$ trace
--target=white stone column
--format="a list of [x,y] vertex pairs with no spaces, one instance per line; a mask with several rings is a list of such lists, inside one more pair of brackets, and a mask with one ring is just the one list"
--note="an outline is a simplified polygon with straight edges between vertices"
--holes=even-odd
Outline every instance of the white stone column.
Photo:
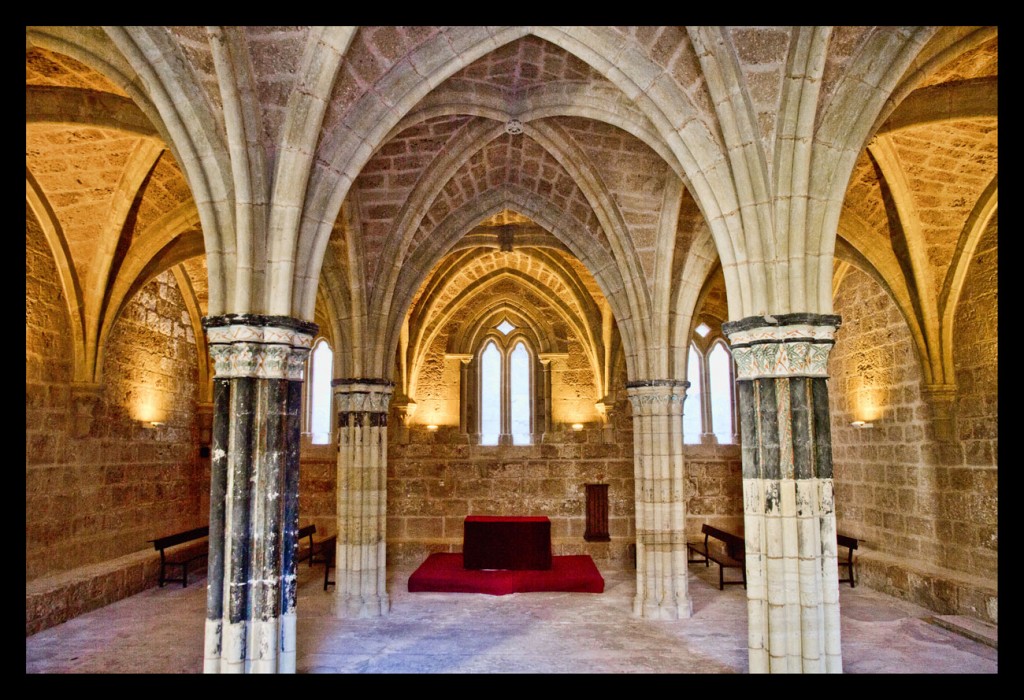
[[340,617],[374,617],[387,615],[391,608],[386,588],[386,542],[387,416],[393,390],[392,382],[375,379],[337,379],[332,382],[339,419],[338,424],[337,502],[338,532],[336,556],[336,587],[335,616]]
[[742,450],[748,613],[749,670],[753,673],[838,673],[842,671],[836,538],[827,380],[827,361],[840,320],[838,316],[801,313],[743,319],[722,325],[730,340],[737,373]]
[[637,587],[633,610],[635,616],[656,619],[677,619],[691,617],[692,603],[688,594],[685,524],[685,487],[683,458],[682,407],[688,382],[677,380],[646,380],[626,383],[633,414],[635,467]]

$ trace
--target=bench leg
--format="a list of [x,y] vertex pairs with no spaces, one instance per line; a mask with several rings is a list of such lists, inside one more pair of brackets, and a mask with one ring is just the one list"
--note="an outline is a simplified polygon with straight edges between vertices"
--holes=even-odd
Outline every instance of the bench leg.
[[720,590],[724,590],[724,567],[721,565],[719,565]]

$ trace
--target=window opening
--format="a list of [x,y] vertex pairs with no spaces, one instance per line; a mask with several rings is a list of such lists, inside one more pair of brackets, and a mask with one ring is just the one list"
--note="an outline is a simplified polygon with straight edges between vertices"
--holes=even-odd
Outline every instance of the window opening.
[[481,445],[498,445],[501,428],[501,389],[502,359],[501,354],[494,342],[490,341],[486,345],[481,357],[481,395],[480,399],[481,431]]
[[708,362],[709,368],[709,381],[712,429],[719,443],[725,444],[731,443],[733,439],[731,358],[730,354],[723,344],[719,342],[714,347],[710,354]]
[[530,399],[531,395],[530,376],[530,360],[529,353],[524,343],[518,342],[512,352],[510,358],[510,382],[509,387],[511,432],[514,445],[528,445],[531,441],[531,420]]
[[687,378],[690,383],[683,407],[683,420],[684,444],[699,444],[702,431],[702,398],[701,393],[702,359],[695,346],[691,344],[688,355],[688,365]]
[[313,444],[329,444],[331,440],[331,381],[333,370],[333,352],[329,344],[322,339],[312,353],[311,386],[311,418],[310,423],[311,439]]

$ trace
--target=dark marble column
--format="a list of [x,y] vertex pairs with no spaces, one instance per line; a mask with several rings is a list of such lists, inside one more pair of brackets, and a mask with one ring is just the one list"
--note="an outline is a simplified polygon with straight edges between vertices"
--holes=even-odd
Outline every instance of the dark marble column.
[[637,586],[634,602],[634,616],[656,619],[677,619],[691,617],[692,602],[688,594],[685,527],[685,494],[682,425],[682,408],[689,382],[669,379],[627,382],[627,390],[633,413],[636,514]]
[[204,670],[210,673],[295,672],[295,588],[298,518],[298,478],[302,369],[317,328],[314,324],[287,317],[251,315],[228,315],[203,319],[215,370],[211,462],[211,488],[207,610]]
[[841,672],[838,577],[827,378],[827,361],[840,320],[838,316],[801,313],[748,318],[722,325],[730,340],[736,367],[741,434],[747,579],[749,669],[755,673]]
[[393,391],[393,383],[379,379],[336,379],[332,382],[338,416],[337,510],[339,527],[336,555],[336,596],[335,613],[337,617],[374,617],[386,615],[391,609],[386,589],[387,427],[388,410]]

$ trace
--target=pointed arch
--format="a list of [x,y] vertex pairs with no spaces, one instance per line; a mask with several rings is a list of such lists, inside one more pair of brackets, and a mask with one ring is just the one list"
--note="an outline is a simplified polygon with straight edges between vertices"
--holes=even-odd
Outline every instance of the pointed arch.
[[26,169],[26,191],[27,203],[38,221],[51,251],[67,307],[69,326],[72,334],[71,345],[73,351],[72,364],[74,381],[80,383],[92,383],[86,360],[85,321],[83,295],[78,277],[63,229],[47,198],[30,170]]

